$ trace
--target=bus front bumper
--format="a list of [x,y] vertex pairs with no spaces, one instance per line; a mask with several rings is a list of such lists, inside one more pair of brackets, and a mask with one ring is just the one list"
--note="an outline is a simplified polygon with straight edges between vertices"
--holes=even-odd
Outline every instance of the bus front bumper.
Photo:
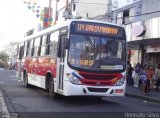
[[64,85],[65,83],[63,93],[66,96],[124,96],[125,94],[126,82],[123,82],[125,83],[121,86],[93,86],[81,85],[77,85],[73,84],[68,81],[66,81],[65,80]]

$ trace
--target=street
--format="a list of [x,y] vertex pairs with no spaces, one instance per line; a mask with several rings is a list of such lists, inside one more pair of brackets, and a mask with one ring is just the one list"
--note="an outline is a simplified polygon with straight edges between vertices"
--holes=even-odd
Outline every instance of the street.
[[65,97],[61,99],[57,100],[51,99],[45,90],[40,89],[36,87],[26,88],[22,85],[24,84],[16,80],[15,71],[4,70],[0,70],[0,87],[2,92],[9,111],[10,112],[16,113],[23,112],[56,112],[54,113],[63,112],[159,112],[159,108],[160,104],[151,102],[148,102],[140,99],[128,97],[105,97],[101,99],[103,100],[98,100],[90,98],[84,97],[69,97],[67,98]]
[[[0,25],[0,118],[89,118],[160,118],[160,6],[160,0],[70,0],[1,0],[0,3],[1,20]],[[21,79],[25,82],[20,82]],[[17,69],[17,78],[16,72]]]

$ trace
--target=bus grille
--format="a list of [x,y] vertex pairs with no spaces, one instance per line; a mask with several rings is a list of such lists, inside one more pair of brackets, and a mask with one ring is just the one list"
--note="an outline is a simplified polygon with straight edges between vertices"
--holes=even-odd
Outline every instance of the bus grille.
[[102,82],[100,81],[91,81],[93,82],[85,80],[81,80],[82,83],[86,85],[95,86],[111,86],[112,85],[112,81],[106,81]]
[[116,77],[120,75],[118,74],[93,74],[89,73],[79,72],[79,73],[83,78],[91,80],[111,80]]
[[83,78],[79,80],[81,81],[81,83],[85,85],[94,86],[113,86],[116,81],[122,77],[123,76],[119,73],[105,74],[99,74],[84,72],[79,72],[79,75]]
[[88,87],[88,91],[91,92],[107,92],[108,90],[108,88],[94,88]]

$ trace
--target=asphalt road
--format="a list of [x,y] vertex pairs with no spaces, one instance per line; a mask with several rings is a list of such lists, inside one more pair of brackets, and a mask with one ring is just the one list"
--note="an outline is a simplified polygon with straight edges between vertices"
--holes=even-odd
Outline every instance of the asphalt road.
[[160,104],[151,102],[149,102],[139,99],[128,97],[105,97],[100,100],[84,97],[65,97],[61,99],[57,100],[51,99],[45,90],[35,87],[28,88],[24,88],[23,83],[17,81],[16,78],[15,73],[14,71],[4,70],[0,70],[0,87],[5,99],[9,112],[16,113],[22,113],[20,116],[30,115],[35,113],[34,118],[41,116],[46,115],[52,115],[56,117],[58,116],[61,118],[62,116],[66,116],[71,117],[71,114],[76,116],[76,118],[79,117],[79,118],[84,117],[82,114],[88,117],[94,117],[97,115],[102,115],[102,112],[107,115],[111,115],[113,117],[114,114],[111,112],[123,112],[123,114],[118,114],[116,115],[121,115],[123,116],[128,112],[159,112]]

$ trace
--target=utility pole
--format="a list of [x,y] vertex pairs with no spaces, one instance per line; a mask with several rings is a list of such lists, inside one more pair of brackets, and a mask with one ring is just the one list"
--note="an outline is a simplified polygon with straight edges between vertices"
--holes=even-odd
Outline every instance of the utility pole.
[[[59,0],[56,0],[56,2],[55,6],[56,4],[55,9],[55,13],[54,20],[54,24],[56,24],[57,18],[57,9]],[[51,9],[52,4],[52,0],[49,0],[49,15],[51,19],[52,14]]]
[[65,10],[68,10],[68,0],[66,0],[65,6]]
[[51,15],[52,11],[51,13],[52,9],[51,11],[52,0],[49,0],[49,8],[48,13],[49,11],[48,15],[49,13],[49,18],[51,18],[52,14]]
[[105,21],[107,21],[111,22],[111,17],[112,13],[111,15],[112,7],[112,0],[108,0],[106,13],[105,14]]
[[57,14],[57,9],[59,0],[56,0],[55,12],[54,23],[55,24],[56,24],[57,18],[58,17]]
[[[72,11],[73,4],[74,0],[71,0],[69,8],[69,18],[72,19],[73,18]],[[69,0],[67,0],[67,1],[68,1]]]

